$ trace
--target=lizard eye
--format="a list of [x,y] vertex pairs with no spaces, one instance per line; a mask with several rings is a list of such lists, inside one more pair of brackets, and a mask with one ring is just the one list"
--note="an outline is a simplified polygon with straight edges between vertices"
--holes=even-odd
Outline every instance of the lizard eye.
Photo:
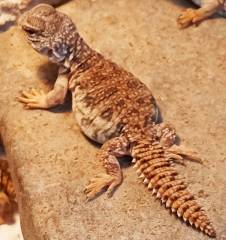
[[22,26],[22,28],[27,34],[31,35],[37,32],[37,30],[32,28],[28,26]]

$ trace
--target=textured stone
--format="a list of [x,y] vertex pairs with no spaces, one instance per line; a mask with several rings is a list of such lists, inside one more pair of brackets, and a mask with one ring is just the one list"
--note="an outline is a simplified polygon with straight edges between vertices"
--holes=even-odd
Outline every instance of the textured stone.
[[[84,188],[90,178],[102,171],[101,163],[94,161],[97,146],[83,136],[76,124],[71,111],[70,94],[66,105],[47,111],[38,110],[32,111],[24,110],[15,98],[23,88],[35,87],[49,89],[56,76],[56,68],[37,53],[27,44],[20,30],[15,27],[0,35],[0,105],[1,133],[6,152],[8,156],[17,191],[23,232],[26,240],[120,239],[142,240],[175,239],[187,240],[194,239],[209,239],[201,233],[182,223],[161,206],[138,180],[134,170],[124,165],[124,182],[109,201],[104,194],[92,202],[85,203]],[[82,35],[90,45],[138,76],[152,91],[156,98],[164,120],[172,122],[178,131],[182,143],[198,151],[205,161],[205,166],[190,162],[186,168],[180,167],[181,174],[189,180],[191,191],[197,195],[198,200],[205,208],[216,229],[219,239],[225,239],[226,211],[224,204],[226,176],[226,157],[225,153],[226,139],[226,108],[225,80],[226,72],[225,64],[226,48],[226,20],[221,18],[212,19],[204,22],[197,28],[192,27],[182,31],[178,29],[175,21],[183,6],[183,1],[149,0],[95,0],[97,1],[77,0],[64,5],[59,9],[71,16]]]

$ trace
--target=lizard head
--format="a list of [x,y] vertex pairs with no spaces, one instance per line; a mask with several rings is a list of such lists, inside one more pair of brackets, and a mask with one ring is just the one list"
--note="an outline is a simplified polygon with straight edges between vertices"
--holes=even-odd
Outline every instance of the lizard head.
[[64,63],[68,60],[70,61],[74,56],[75,52],[76,42],[78,35],[76,28],[74,24],[70,18],[64,14],[55,10],[52,6],[45,4],[39,4],[30,10],[26,12],[21,16],[19,20],[19,24],[24,32],[29,42],[36,51],[47,56],[51,61],[59,64]]

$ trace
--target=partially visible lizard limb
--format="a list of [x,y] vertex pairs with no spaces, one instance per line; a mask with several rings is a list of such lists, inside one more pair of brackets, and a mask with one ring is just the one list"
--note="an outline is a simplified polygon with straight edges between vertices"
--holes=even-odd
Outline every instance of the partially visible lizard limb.
[[203,5],[201,8],[197,9],[193,9],[189,8],[187,9],[183,12],[181,14],[178,18],[177,21],[179,25],[181,28],[185,28],[189,26],[190,25],[195,24],[207,18],[212,15],[216,12],[222,8],[223,8],[223,4],[222,4],[217,0],[213,1],[206,1],[206,4],[205,1]]
[[196,152],[189,149],[183,146],[181,146],[175,145],[176,135],[176,131],[174,127],[170,124],[166,123],[155,124],[155,128],[157,132],[157,136],[162,147],[164,147],[166,153],[166,157],[177,163],[184,165],[185,165],[184,160],[188,160],[200,163],[202,164],[203,163],[202,159],[198,157]]
[[10,175],[8,163],[6,159],[1,157],[0,160],[0,190],[5,192],[11,199],[15,199],[16,196],[14,187],[12,181],[11,175]]
[[99,151],[97,155],[97,159],[102,161],[105,169],[106,169],[106,174],[102,174],[98,176],[91,180],[89,185],[86,187],[85,192],[87,197],[87,201],[92,199],[99,193],[105,189],[103,188],[107,188],[107,193],[108,197],[112,196],[112,195],[114,191],[121,183],[123,179],[123,175],[117,157],[121,157],[127,155],[128,153],[128,145],[127,140],[123,137],[118,137],[111,139],[104,144],[103,145]]
[[[185,159],[190,161],[197,162],[201,164],[203,164],[203,160],[202,159],[198,157],[196,152],[189,149],[185,147],[180,145],[181,146],[174,145],[167,149],[166,150],[166,156],[173,159],[178,159],[179,161],[181,157],[181,160],[185,160]],[[185,165],[184,162],[183,165]]]
[[15,209],[15,201],[13,204],[13,202],[4,192],[0,192],[0,225],[3,224],[8,224],[13,223],[14,219],[13,220],[13,216]]
[[25,108],[35,109],[39,108],[43,109],[47,109],[56,106],[60,104],[63,104],[68,90],[68,79],[66,75],[64,75],[60,74],[57,79],[54,86],[53,90],[49,91],[47,94],[43,92],[45,91],[40,90],[32,89],[28,91],[22,91],[22,96],[18,97],[19,101],[25,104]]
[[27,8],[28,6],[32,1],[33,0],[22,0],[19,6],[19,9],[22,10]]
[[6,159],[1,157],[0,160],[0,225],[3,224],[9,224],[13,222],[13,215],[16,209],[16,196],[15,192],[10,173],[8,167],[8,163]]
[[161,124],[156,124],[154,127],[156,131],[156,135],[159,139],[160,144],[165,148],[171,147],[171,146],[175,144],[176,138],[176,131],[174,127],[171,124],[167,123],[159,123]]

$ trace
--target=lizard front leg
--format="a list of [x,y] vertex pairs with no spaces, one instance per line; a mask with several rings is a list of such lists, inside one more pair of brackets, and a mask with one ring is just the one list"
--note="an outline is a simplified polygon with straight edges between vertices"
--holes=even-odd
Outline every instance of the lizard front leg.
[[64,103],[64,100],[68,90],[68,80],[67,75],[64,75],[60,74],[57,79],[56,81],[53,89],[47,93],[43,93],[45,92],[41,90],[32,89],[28,91],[22,91],[21,95],[23,96],[18,97],[18,100],[24,104],[26,108],[35,109],[39,108],[42,109],[47,109]]
[[124,137],[117,137],[109,140],[105,143],[103,145],[97,154],[97,159],[103,162],[104,167],[106,171],[107,172],[96,177],[91,180],[89,185],[86,187],[85,192],[88,201],[94,198],[101,192],[105,189],[107,189],[107,193],[108,197],[112,196],[112,195],[114,191],[121,183],[123,179],[123,175],[117,157],[121,157],[127,155],[128,155],[128,151],[129,145],[127,141]]
[[207,18],[212,15],[220,9],[223,8],[223,4],[218,0],[207,0],[202,2],[203,6],[198,9],[193,9],[189,8],[187,9],[183,12],[181,14],[178,18],[177,21],[179,25],[181,28],[185,28],[189,26],[190,25],[195,24]]

